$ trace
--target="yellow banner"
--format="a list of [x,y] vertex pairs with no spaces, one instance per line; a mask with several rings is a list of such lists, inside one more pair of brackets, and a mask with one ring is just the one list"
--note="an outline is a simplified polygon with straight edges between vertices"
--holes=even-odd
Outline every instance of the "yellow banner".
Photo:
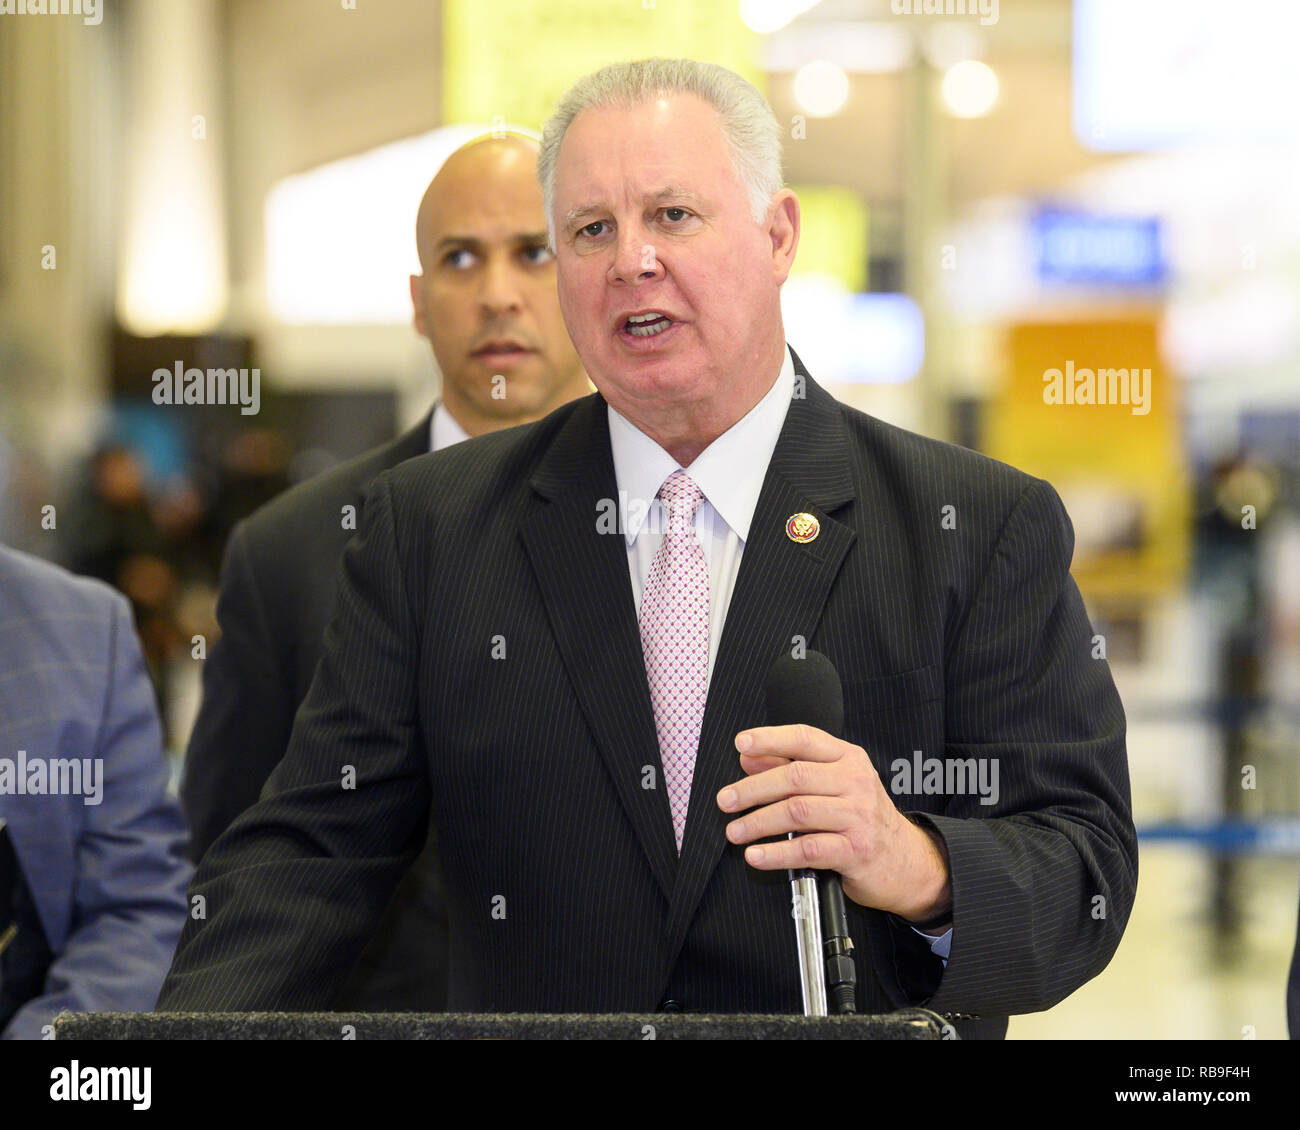
[[989,404],[985,448],[989,455],[1051,482],[1065,503],[1077,532],[1073,573],[1086,596],[1111,600],[1141,598],[1165,592],[1182,579],[1188,560],[1190,533],[1190,487],[1179,427],[1179,388],[1159,358],[1155,315],[1016,325],[1009,330],[1008,380]]
[[867,291],[869,217],[867,204],[860,194],[846,187],[824,185],[808,186],[793,185],[793,189],[799,201],[801,222],[800,237],[792,274],[829,276],[841,282],[850,293]]

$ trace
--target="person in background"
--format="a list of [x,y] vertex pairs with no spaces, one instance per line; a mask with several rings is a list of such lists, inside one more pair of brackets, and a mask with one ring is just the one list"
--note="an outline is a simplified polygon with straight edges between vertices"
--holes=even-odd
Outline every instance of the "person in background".
[[56,566],[0,545],[0,813],[0,1033],[8,1039],[41,1039],[59,1011],[146,1011],[153,1006],[187,914],[186,888],[194,869],[183,853],[187,831],[178,799],[169,795],[157,709],[127,600],[97,580],[76,577]]
[[[524,136],[509,134],[475,139],[451,155],[427,188],[416,215],[416,242],[422,272],[409,278],[415,328],[431,345],[443,377],[442,397],[414,428],[388,443],[289,490],[235,527],[225,549],[217,614],[222,633],[205,665],[202,705],[189,744],[181,794],[193,828],[191,855],[197,862],[241,812],[251,806],[288,746],[294,716],[310,685],[334,601],[335,573],[344,547],[361,522],[365,490],[376,475],[400,462],[478,435],[535,420],[588,391],[586,375],[565,329],[558,302],[554,258],[548,247],[541,191],[535,176],[537,144]],[[370,1011],[441,1011],[446,1001],[447,931],[436,846],[431,834],[418,861],[396,891],[377,933],[336,1002],[339,1009]]]
[[101,580],[123,593],[130,601],[135,628],[139,636],[153,682],[164,702],[165,664],[182,644],[174,615],[179,583],[174,554],[147,487],[147,469],[138,451],[116,442],[103,445],[90,459],[85,491],[78,491],[68,500],[66,529],[60,562],[74,574]]

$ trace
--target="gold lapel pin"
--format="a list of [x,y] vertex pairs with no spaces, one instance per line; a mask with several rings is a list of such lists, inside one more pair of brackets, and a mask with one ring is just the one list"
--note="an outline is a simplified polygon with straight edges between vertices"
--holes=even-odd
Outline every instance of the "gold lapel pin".
[[820,524],[817,518],[810,513],[802,512],[790,516],[785,527],[786,533],[790,540],[798,544],[805,544],[814,540],[820,532]]

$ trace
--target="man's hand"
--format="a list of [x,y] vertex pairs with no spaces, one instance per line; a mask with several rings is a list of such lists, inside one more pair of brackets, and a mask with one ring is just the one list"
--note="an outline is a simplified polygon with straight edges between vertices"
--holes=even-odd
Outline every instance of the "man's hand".
[[[736,735],[741,767],[748,776],[721,790],[716,801],[725,813],[746,813],[726,827],[728,840],[739,845],[794,831],[797,838],[748,847],[745,861],[760,870],[812,867],[840,872],[845,895],[855,903],[893,913],[913,921],[925,921],[951,908],[951,878],[941,837],[909,821],[896,809],[865,750],[808,725],[751,728]],[[939,936],[947,925],[926,932]]]

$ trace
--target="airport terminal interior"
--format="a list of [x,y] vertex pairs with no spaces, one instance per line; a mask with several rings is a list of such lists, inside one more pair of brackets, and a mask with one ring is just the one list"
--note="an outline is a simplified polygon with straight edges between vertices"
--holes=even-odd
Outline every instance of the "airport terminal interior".
[[[1285,991],[1300,898],[1300,106],[1293,63],[1300,7],[1278,0],[1237,7],[1203,0],[562,0],[104,0],[99,16],[0,15],[0,542],[106,580],[129,596],[160,703],[175,783],[199,705],[203,646],[213,638],[222,549],[234,524],[284,489],[396,435],[426,414],[441,381],[430,347],[411,325],[415,211],[429,179],[453,149],[486,131],[536,133],[572,81],[605,63],[656,55],[707,59],[742,73],[766,95],[784,131],[784,179],[800,200],[801,242],[781,299],[786,336],[815,379],[842,401],[891,423],[979,451],[1051,482],[1074,523],[1073,573],[1123,700],[1140,867],[1137,898],[1123,941],[1106,971],[1053,1009],[1011,1019],[1009,1038],[1285,1039]],[[170,403],[154,373],[190,364],[259,373],[256,395],[221,405]]]

